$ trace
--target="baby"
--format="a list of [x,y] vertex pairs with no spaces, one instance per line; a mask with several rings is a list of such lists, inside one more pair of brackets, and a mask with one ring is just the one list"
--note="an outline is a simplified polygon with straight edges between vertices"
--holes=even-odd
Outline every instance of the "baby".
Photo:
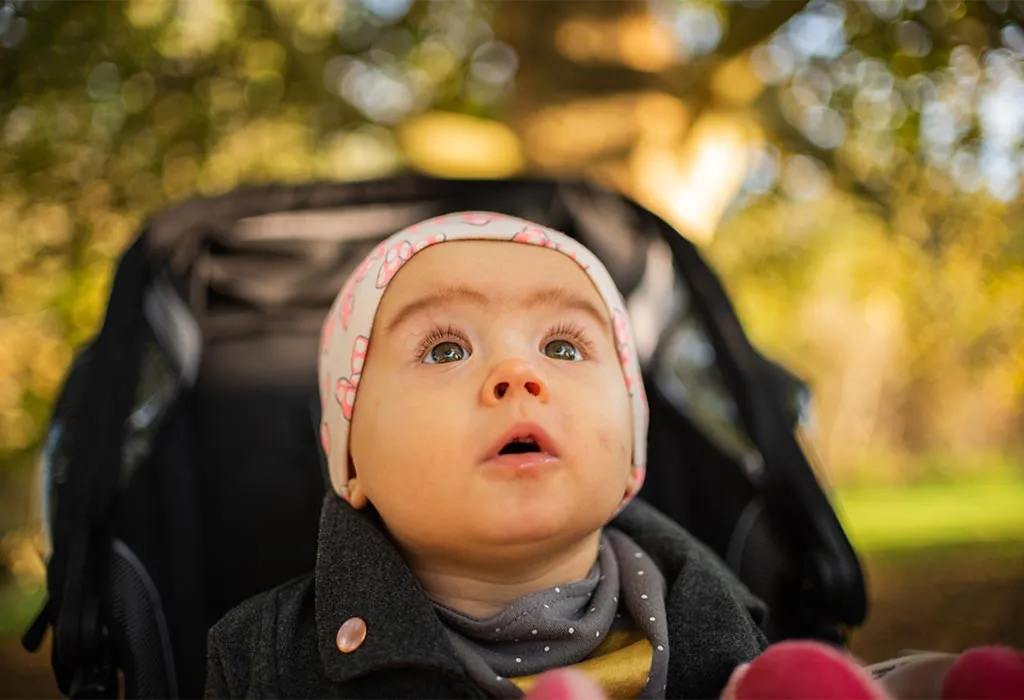
[[573,239],[528,221],[486,212],[442,216],[402,230],[382,243],[350,276],[324,323],[320,358],[321,436],[333,487],[322,508],[316,572],[246,602],[218,623],[210,632],[207,697],[522,697],[549,668],[572,668],[587,675],[611,697],[718,697],[736,666],[752,660],[768,645],[760,627],[765,610],[712,554],[671,520],[633,498],[644,480],[648,410],[624,302],[600,260]]

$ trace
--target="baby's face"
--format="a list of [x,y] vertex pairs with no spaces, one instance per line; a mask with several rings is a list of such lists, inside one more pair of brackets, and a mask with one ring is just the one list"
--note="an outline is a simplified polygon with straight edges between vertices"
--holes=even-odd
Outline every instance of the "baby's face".
[[[383,298],[375,319],[369,353],[363,370],[350,439],[351,459],[361,487],[400,544],[421,555],[542,542],[552,544],[592,533],[605,523],[624,496],[631,469],[631,407],[604,303],[585,272],[562,253],[534,246],[490,241],[465,241],[440,244],[420,252],[401,269]],[[501,449],[511,437],[532,438],[538,446]]]

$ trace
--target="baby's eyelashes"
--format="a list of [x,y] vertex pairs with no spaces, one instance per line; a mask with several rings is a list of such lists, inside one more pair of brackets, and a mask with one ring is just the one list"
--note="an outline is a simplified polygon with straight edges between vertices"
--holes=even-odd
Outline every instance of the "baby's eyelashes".
[[[435,324],[425,332],[419,335],[414,352],[415,361],[424,364],[436,365],[457,363],[468,359],[474,352],[473,345],[468,334],[459,327],[449,324]],[[584,327],[578,324],[569,322],[561,322],[550,327],[541,337],[535,350],[539,355],[549,359],[565,362],[578,362],[595,358],[595,346]],[[526,351],[524,347],[515,352]]]
[[574,322],[562,322],[549,329],[545,336],[548,341],[541,346],[543,354],[554,359],[574,361],[589,359],[594,355],[594,345],[584,327]]
[[459,329],[451,325],[443,327],[436,325],[430,329],[422,339],[417,348],[417,356],[423,364],[446,364],[466,359],[471,353],[470,342],[466,334]]

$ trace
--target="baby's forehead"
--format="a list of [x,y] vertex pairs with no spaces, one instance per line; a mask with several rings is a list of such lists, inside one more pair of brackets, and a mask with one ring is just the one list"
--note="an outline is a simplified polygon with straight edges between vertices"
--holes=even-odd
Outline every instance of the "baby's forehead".
[[601,294],[584,267],[574,258],[557,249],[505,241],[471,240],[457,240],[429,247],[416,254],[395,277],[384,294],[383,307],[392,306],[395,296],[406,300],[420,296],[445,297],[453,300],[502,303],[519,300],[529,301],[531,306],[559,306],[585,299],[594,306],[605,307]]
[[433,247],[418,254],[394,278],[382,301],[381,312],[386,325],[391,326],[418,313],[445,305],[472,305],[484,310],[506,310],[512,308],[531,310],[562,309],[584,312],[605,326],[610,320],[610,311],[590,276],[578,262],[558,251],[540,247],[484,240],[461,240]]

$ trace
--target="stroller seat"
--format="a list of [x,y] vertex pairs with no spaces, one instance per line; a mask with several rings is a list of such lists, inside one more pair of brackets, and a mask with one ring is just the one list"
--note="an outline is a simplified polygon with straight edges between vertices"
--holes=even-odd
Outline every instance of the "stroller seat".
[[866,602],[860,565],[794,435],[808,388],[751,346],[717,277],[687,240],[649,211],[620,195],[583,182],[539,179],[472,181],[408,176],[377,181],[249,188],[173,206],[152,219],[118,264],[103,328],[76,357],[54,410],[44,457],[46,515],[52,546],[47,575],[48,601],[24,641],[32,649],[48,627],[54,629],[53,667],[61,692],[73,697],[116,695],[120,672],[126,695],[140,697],[200,696],[204,687],[206,630],[226,612],[246,598],[313,569],[319,509],[327,484],[319,443],[316,353],[321,321],[348,273],[377,242],[394,231],[428,217],[459,210],[495,211],[536,221],[577,238],[603,260],[631,307],[651,409],[647,482],[639,495],[707,543],[770,608],[768,633],[773,640],[805,636],[844,644],[846,630],[864,621]]

